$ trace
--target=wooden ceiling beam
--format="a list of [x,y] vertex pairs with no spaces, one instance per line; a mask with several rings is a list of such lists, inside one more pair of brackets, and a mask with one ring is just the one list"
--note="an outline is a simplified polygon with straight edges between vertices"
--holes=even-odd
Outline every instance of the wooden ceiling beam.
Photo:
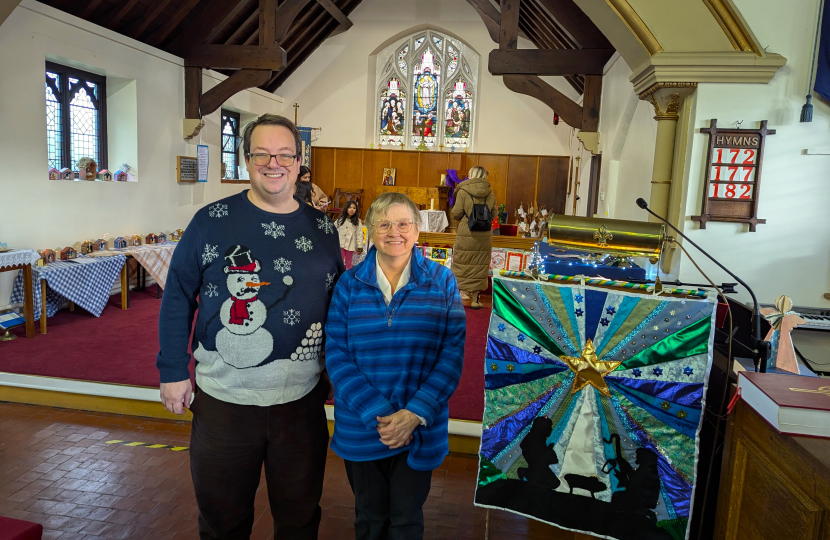
[[499,37],[500,15],[499,11],[491,4],[490,0],[466,0],[478,13],[485,25],[491,38],[494,42],[499,43]]
[[89,20],[90,16],[93,14],[100,4],[101,4],[102,0],[91,0],[86,6],[84,10],[80,12],[79,17],[85,20]]
[[[242,24],[238,27],[229,38],[225,40],[224,44],[228,45],[231,44],[239,38],[245,31],[249,27],[256,21],[258,21],[259,17],[259,8],[258,5]],[[258,33],[258,26],[257,31]]]
[[557,112],[563,121],[574,128],[581,128],[583,121],[583,112],[581,107],[566,96],[535,75],[504,75],[503,79],[504,83],[510,90],[536,98],[550,107],[553,111]]
[[333,17],[340,23],[333,33],[329,37],[342,33],[350,29],[353,25],[352,21],[336,6],[332,0],[317,0],[318,3]]
[[521,0],[501,0],[501,5],[499,35],[499,49],[503,50],[516,49],[518,36]]
[[202,94],[200,101],[200,113],[202,117],[206,116],[214,112],[218,109],[231,97],[237,93],[246,89],[260,86],[266,82],[271,78],[271,70],[257,70],[241,69],[233,74],[213,88]]
[[129,0],[102,26],[104,26],[112,30],[114,30],[121,23],[123,19],[132,8],[137,4],[138,0]]
[[233,2],[226,0],[210,0],[198,14],[186,23],[183,29],[170,43],[167,47],[168,50],[176,52],[182,56],[188,56],[192,52],[198,52],[199,46],[205,43],[211,43],[215,38],[240,11],[248,4],[248,0],[237,0]]
[[138,39],[142,35],[152,22],[156,20],[161,13],[169,4],[172,0],[158,0],[154,10],[142,22],[137,25],[130,31],[129,36],[134,39]]
[[307,6],[311,0],[286,0],[278,9],[276,15],[276,41],[281,44],[285,42],[291,27],[301,10]]
[[206,44],[200,46],[196,51],[185,58],[185,66],[218,69],[243,69],[276,71],[283,68],[286,63],[286,52],[277,45],[263,45],[255,46]]
[[[289,39],[293,46],[288,51],[289,65],[270,80],[263,89],[270,92],[275,91],[294,70],[306,60],[319,44],[323,42],[328,35],[336,29],[335,21],[328,17],[325,11],[321,11],[312,22],[308,22],[315,10],[311,10],[306,14],[305,21],[295,27],[297,29],[303,29],[301,33],[292,32]],[[348,15],[362,0],[347,0],[342,6],[342,11]],[[313,34],[309,33],[316,28]]]
[[147,39],[146,43],[157,48],[166,39],[175,28],[179,26],[186,16],[193,10],[200,0],[186,0],[176,11],[173,16],[169,18],[167,22]]
[[559,76],[581,74],[602,75],[605,64],[615,51],[607,49],[583,49],[549,50],[532,49],[512,50],[495,49],[489,53],[488,69],[492,75],[523,74],[530,74],[544,76]]
[[563,49],[574,48],[573,44],[558,27],[556,22],[550,19],[539,7],[534,0],[524,0],[522,7],[527,20],[531,21],[538,26],[540,30],[548,39],[554,45],[546,48],[555,49]]
[[581,130],[589,132],[597,132],[599,125],[602,85],[602,75],[585,75],[585,90],[583,96],[582,108],[583,112]]
[[[258,34],[259,45],[264,46],[271,46],[277,44],[276,28],[277,24],[277,0],[259,0],[259,4],[260,12]],[[290,0],[285,0],[282,5],[287,4]]]
[[538,0],[564,29],[574,38],[580,48],[594,48],[601,49],[614,48],[611,44],[588,16],[571,0]]

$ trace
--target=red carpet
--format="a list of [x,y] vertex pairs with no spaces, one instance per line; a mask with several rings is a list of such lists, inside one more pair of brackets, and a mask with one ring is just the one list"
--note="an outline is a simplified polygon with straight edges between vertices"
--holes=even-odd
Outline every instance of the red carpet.
[[[152,387],[159,387],[159,375],[154,363],[158,349],[158,314],[161,301],[156,299],[155,286],[147,288],[147,293],[130,293],[130,310],[120,310],[120,296],[113,296],[100,317],[96,318],[78,307],[73,314],[65,309],[48,320],[47,333],[27,340],[23,326],[11,330],[20,338],[9,342],[0,342],[0,371],[13,373]],[[467,310],[467,332],[464,369],[461,382],[450,402],[450,418],[480,421],[482,417],[484,379],[483,362],[490,309]]]

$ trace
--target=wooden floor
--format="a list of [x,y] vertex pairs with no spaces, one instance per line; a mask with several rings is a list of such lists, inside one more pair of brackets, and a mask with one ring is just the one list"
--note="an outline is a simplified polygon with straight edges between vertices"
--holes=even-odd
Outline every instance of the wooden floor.
[[[41,523],[45,529],[44,539],[77,540],[117,539],[138,540],[150,539],[181,540],[197,539],[197,510],[190,476],[188,452],[161,448],[147,448],[146,444],[185,447],[189,444],[190,424],[176,421],[151,420],[112,414],[82,412],[29,405],[0,403],[0,515]],[[424,509],[426,526],[425,539],[485,539],[485,510],[473,506],[477,469],[477,457],[468,455],[452,455],[434,472],[431,492]],[[341,540],[353,538],[354,501],[341,459],[329,451],[322,505],[321,540]],[[587,539],[591,537],[565,531],[509,513],[491,510],[490,539]],[[251,539],[272,539],[273,530],[263,479],[256,497],[256,519]],[[145,442],[145,446],[128,446],[132,442]],[[107,444],[115,439],[124,442]]]

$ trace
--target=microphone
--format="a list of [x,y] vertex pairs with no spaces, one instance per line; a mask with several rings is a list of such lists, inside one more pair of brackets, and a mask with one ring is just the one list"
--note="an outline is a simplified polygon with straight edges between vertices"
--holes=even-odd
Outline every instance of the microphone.
[[745,287],[751,296],[753,303],[753,334],[755,343],[754,356],[755,363],[758,367],[760,372],[765,373],[767,368],[767,362],[770,355],[771,347],[770,343],[761,339],[760,321],[761,315],[759,309],[758,302],[754,292],[745,282],[699,246],[667,220],[650,210],[646,201],[642,198],[638,198],[635,203],[641,208],[667,225],[678,234],[733,278],[744,287]]

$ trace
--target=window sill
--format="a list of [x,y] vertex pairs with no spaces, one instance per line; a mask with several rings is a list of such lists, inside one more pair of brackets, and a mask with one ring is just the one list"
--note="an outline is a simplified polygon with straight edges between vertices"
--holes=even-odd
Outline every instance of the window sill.
[[222,178],[221,183],[226,184],[250,184],[250,180],[230,179],[223,179]]

